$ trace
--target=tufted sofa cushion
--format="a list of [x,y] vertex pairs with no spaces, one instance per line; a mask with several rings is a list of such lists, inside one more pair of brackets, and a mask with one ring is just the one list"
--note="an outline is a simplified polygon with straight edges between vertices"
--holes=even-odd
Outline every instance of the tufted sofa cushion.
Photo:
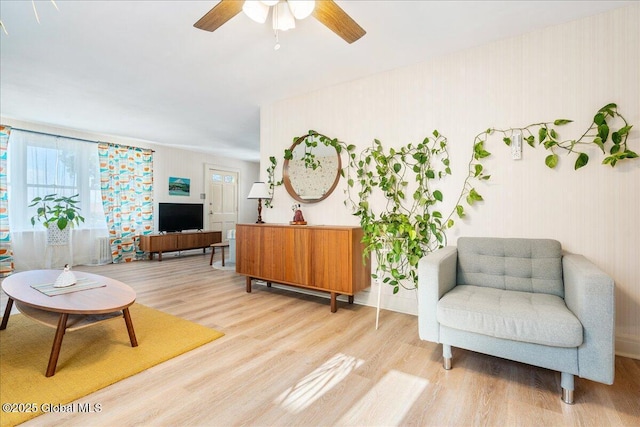
[[437,305],[437,319],[440,324],[453,328],[504,339],[527,342],[556,347],[577,347],[583,343],[583,328],[581,323],[566,306],[563,299],[554,295],[503,290],[485,287],[459,285],[442,297]]
[[564,298],[564,293],[562,277],[562,253],[561,244],[557,241],[549,239],[494,238],[460,237],[457,243],[458,250],[457,285],[470,285],[517,291],[550,294]]

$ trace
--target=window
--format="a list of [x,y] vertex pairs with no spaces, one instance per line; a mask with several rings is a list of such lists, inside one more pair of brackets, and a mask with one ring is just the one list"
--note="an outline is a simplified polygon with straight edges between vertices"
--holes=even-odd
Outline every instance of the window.
[[[66,196],[79,195],[81,212],[86,221],[77,228],[107,228],[101,201],[99,167],[97,145],[93,143],[69,138],[23,131],[13,129],[8,146],[8,181],[10,225],[11,232],[34,230],[30,220],[37,208],[28,206],[33,198],[54,193]],[[36,229],[43,227],[36,223]]]

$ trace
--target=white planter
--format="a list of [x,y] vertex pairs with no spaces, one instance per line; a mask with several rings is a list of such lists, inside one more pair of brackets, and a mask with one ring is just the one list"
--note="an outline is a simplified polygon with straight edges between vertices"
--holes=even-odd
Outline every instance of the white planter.
[[47,230],[47,244],[50,246],[57,246],[68,245],[70,241],[70,234],[71,228],[67,226],[61,231],[56,224],[52,224]]

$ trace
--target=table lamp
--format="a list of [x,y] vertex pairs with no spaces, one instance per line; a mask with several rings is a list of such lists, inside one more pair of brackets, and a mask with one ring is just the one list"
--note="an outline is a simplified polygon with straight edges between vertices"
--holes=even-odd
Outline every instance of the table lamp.
[[264,223],[261,216],[262,206],[262,199],[270,199],[271,195],[267,186],[265,182],[254,182],[247,198],[250,199],[258,199],[258,218],[256,223],[260,224]]

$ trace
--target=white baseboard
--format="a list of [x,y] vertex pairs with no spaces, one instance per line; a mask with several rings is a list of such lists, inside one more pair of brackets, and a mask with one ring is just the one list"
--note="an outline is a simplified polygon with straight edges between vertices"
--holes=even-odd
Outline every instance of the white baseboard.
[[[380,306],[381,309],[414,315],[418,315],[417,304],[417,300],[415,291],[402,290],[398,294],[394,295],[392,293],[392,288],[387,285],[383,285]],[[359,304],[373,307],[377,307],[378,291],[377,285],[374,284],[372,287],[358,293],[355,297],[354,302]]]
[[[406,295],[386,295],[391,287],[383,288],[383,294],[381,300],[381,309],[393,311],[413,315],[417,315],[417,300],[413,291],[405,291]],[[354,304],[377,307],[377,288],[375,287],[365,289],[354,296]],[[326,292],[316,291],[304,288],[281,284],[273,282],[272,287],[288,290],[329,299],[331,295]],[[257,278],[254,283],[259,285],[266,286],[266,282]],[[338,295],[338,301],[347,301],[348,296],[344,295]]]
[[[389,290],[383,287],[383,291],[381,301],[381,309],[393,311],[413,315],[417,315],[417,301],[415,297],[415,291],[409,291],[401,292],[401,295],[389,295]],[[617,334],[615,342],[616,355],[640,360],[640,338],[630,335]],[[357,294],[354,299],[354,303],[367,306],[377,307],[377,288],[374,284],[372,287],[362,291]],[[285,289],[322,297],[329,298],[327,293],[273,283],[274,287]],[[347,296],[341,296],[337,299],[341,301],[346,300]],[[257,280],[256,283],[264,283]]]
[[615,347],[616,349],[616,355],[640,360],[640,338],[636,336],[621,334],[617,334],[616,337]]

